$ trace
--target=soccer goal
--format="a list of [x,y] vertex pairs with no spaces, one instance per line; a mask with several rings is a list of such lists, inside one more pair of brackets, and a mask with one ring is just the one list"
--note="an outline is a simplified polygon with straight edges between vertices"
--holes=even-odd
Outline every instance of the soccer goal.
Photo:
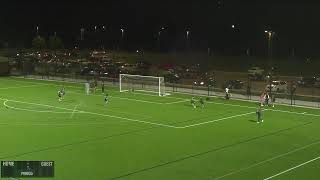
[[120,74],[119,77],[119,82],[120,92],[133,91],[140,91],[145,92],[156,93],[160,96],[163,96],[168,95],[165,91],[165,84],[164,77],[146,76],[138,75],[124,74]]

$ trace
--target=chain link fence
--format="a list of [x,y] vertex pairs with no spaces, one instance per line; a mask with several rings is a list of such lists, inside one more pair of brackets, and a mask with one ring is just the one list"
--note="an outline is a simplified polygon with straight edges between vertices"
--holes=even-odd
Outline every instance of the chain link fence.
[[[203,83],[196,81],[194,79],[184,79],[173,82],[165,79],[165,83],[166,93],[181,93],[192,94],[198,96],[217,96],[223,98],[225,97],[225,88],[228,87],[231,95],[231,99],[249,100],[254,101],[259,101],[260,97],[263,92],[268,92],[275,99],[275,103],[302,106],[307,106],[316,108],[320,108],[320,87],[303,87],[297,86],[298,77],[277,77],[273,79],[269,78],[269,79],[257,81],[255,80],[251,80],[246,73],[242,73],[215,71],[217,72],[213,72],[214,76],[214,83],[207,84],[204,79]],[[55,80],[69,82],[76,82],[80,83],[91,82],[95,80],[106,85],[117,87],[119,86],[119,78],[115,74],[113,78],[96,75],[79,75],[79,67],[67,67],[62,73],[58,72],[56,68],[47,64],[32,62],[24,62],[20,63],[19,67],[15,68],[15,71],[11,71],[11,75],[22,76],[29,78]],[[270,87],[274,80],[278,82],[286,82],[280,89],[280,84],[271,90]]]

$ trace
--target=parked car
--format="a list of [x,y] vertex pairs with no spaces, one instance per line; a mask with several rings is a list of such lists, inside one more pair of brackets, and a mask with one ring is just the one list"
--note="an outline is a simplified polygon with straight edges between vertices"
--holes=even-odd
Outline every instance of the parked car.
[[271,85],[271,91],[274,92],[286,92],[288,87],[287,86],[287,82],[285,81],[272,81],[271,84],[268,84],[266,87],[266,90],[269,91],[270,89],[270,85]]
[[223,88],[227,88],[226,87],[230,89],[241,89],[243,86],[244,84],[245,83],[240,80],[230,80],[225,83]]
[[248,75],[250,79],[255,80],[263,80],[264,78],[264,73],[265,73],[264,69],[263,69],[259,67],[251,67],[248,71]]
[[298,83],[298,86],[303,87],[313,87],[315,85],[316,81],[316,77],[302,77],[301,80],[300,80],[296,83]]
[[199,79],[194,81],[193,84],[196,86],[201,86],[206,87],[211,86],[212,88],[215,84],[216,83],[214,79],[212,78],[208,78],[210,79]]

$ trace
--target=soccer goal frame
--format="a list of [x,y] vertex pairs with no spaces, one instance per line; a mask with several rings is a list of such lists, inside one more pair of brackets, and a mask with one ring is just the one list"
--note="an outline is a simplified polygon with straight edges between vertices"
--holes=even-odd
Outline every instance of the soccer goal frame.
[[139,75],[125,74],[119,74],[119,86],[120,92],[137,91],[147,92],[152,93],[156,93],[160,96],[164,96],[168,95],[165,91],[165,84],[164,77],[148,76]]

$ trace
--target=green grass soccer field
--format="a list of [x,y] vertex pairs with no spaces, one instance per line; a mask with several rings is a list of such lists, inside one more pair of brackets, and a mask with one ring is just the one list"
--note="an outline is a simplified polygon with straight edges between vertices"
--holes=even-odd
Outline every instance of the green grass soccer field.
[[[216,98],[212,98],[205,102],[205,108],[193,108],[190,103],[191,95],[173,94],[163,97],[145,93],[131,92],[120,93],[116,87],[105,87],[109,95],[109,103],[105,104],[103,95],[100,90],[90,95],[85,95],[84,84],[30,80],[19,78],[0,78],[0,160],[55,160],[55,180],[86,180],[131,179],[145,180],[158,179],[246,179],[289,179],[320,179],[320,114],[319,109],[292,107],[277,105],[273,108],[265,107],[263,114],[264,123],[257,124],[256,115],[257,103]],[[64,85],[67,92],[62,102],[58,102],[57,91]]]

